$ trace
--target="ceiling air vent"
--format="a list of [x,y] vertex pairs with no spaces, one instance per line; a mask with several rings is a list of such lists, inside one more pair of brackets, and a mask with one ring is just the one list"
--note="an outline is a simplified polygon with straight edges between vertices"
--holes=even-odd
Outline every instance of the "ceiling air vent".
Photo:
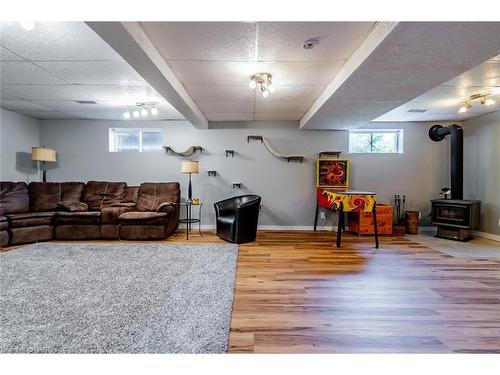
[[411,113],[423,113],[427,111],[427,109],[409,109],[408,112]]
[[90,100],[77,100],[74,102],[81,104],[98,104],[94,101]]

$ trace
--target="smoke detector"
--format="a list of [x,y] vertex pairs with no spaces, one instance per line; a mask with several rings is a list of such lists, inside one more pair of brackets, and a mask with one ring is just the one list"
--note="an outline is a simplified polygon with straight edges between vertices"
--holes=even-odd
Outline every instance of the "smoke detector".
[[319,41],[315,39],[308,39],[310,40],[306,40],[303,44],[303,48],[309,50],[315,48],[319,43]]

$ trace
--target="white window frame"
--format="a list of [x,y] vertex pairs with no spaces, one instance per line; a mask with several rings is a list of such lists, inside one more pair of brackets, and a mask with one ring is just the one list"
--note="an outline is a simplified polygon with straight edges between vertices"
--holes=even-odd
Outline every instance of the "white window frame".
[[[358,154],[403,154],[403,138],[404,134],[403,129],[358,129],[349,131],[349,153]],[[395,133],[396,137],[396,152],[379,152],[373,151],[373,143],[372,141],[374,133]],[[351,150],[351,144],[350,140],[351,134],[370,134],[370,152],[356,152]]]
[[[148,151],[143,150],[142,141],[143,143],[143,133],[147,133],[149,132],[156,133],[160,133],[162,139],[161,143],[163,143],[163,132],[161,128],[109,128],[109,152],[124,153],[130,152],[131,153],[158,153],[162,151],[161,148],[162,145],[160,144],[160,150],[146,150]],[[117,138],[119,132],[128,132],[126,131],[135,132],[139,132],[139,150],[137,151],[117,150]]]

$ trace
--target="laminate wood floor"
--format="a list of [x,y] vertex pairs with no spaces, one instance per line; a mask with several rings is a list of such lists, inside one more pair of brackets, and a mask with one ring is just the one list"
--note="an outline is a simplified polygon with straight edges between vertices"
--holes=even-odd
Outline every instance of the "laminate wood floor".
[[[256,242],[240,246],[229,346],[230,353],[447,353],[451,352],[482,353],[500,353],[500,261],[481,258],[457,258],[437,251],[413,241],[411,236],[401,237],[381,237],[381,249],[375,250],[371,237],[358,237],[346,233],[341,250],[335,247],[335,234],[331,232],[304,232],[260,231]],[[194,234],[188,242],[220,242],[213,234],[205,233],[203,237]],[[185,242],[185,237],[181,233],[168,241]]]
[[[417,242],[415,237],[381,237],[381,249],[374,249],[372,237],[359,237],[347,233],[343,235],[342,248],[335,248],[335,232],[306,232],[260,231],[256,242],[240,245],[232,319],[228,352],[234,353],[500,353],[500,259],[483,257],[472,258],[449,255]],[[211,232],[205,232],[202,238],[196,232],[186,241],[183,231],[170,237],[167,242],[223,242]]]

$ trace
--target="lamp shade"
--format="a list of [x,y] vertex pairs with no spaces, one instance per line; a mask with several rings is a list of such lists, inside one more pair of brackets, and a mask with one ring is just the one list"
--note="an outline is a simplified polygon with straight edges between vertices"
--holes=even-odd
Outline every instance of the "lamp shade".
[[56,160],[56,150],[54,149],[42,147],[32,147],[32,154],[31,159],[35,161],[46,161],[55,162]]
[[182,161],[181,172],[184,173],[195,173],[195,174],[199,173],[199,166],[198,161],[186,160],[187,161]]

